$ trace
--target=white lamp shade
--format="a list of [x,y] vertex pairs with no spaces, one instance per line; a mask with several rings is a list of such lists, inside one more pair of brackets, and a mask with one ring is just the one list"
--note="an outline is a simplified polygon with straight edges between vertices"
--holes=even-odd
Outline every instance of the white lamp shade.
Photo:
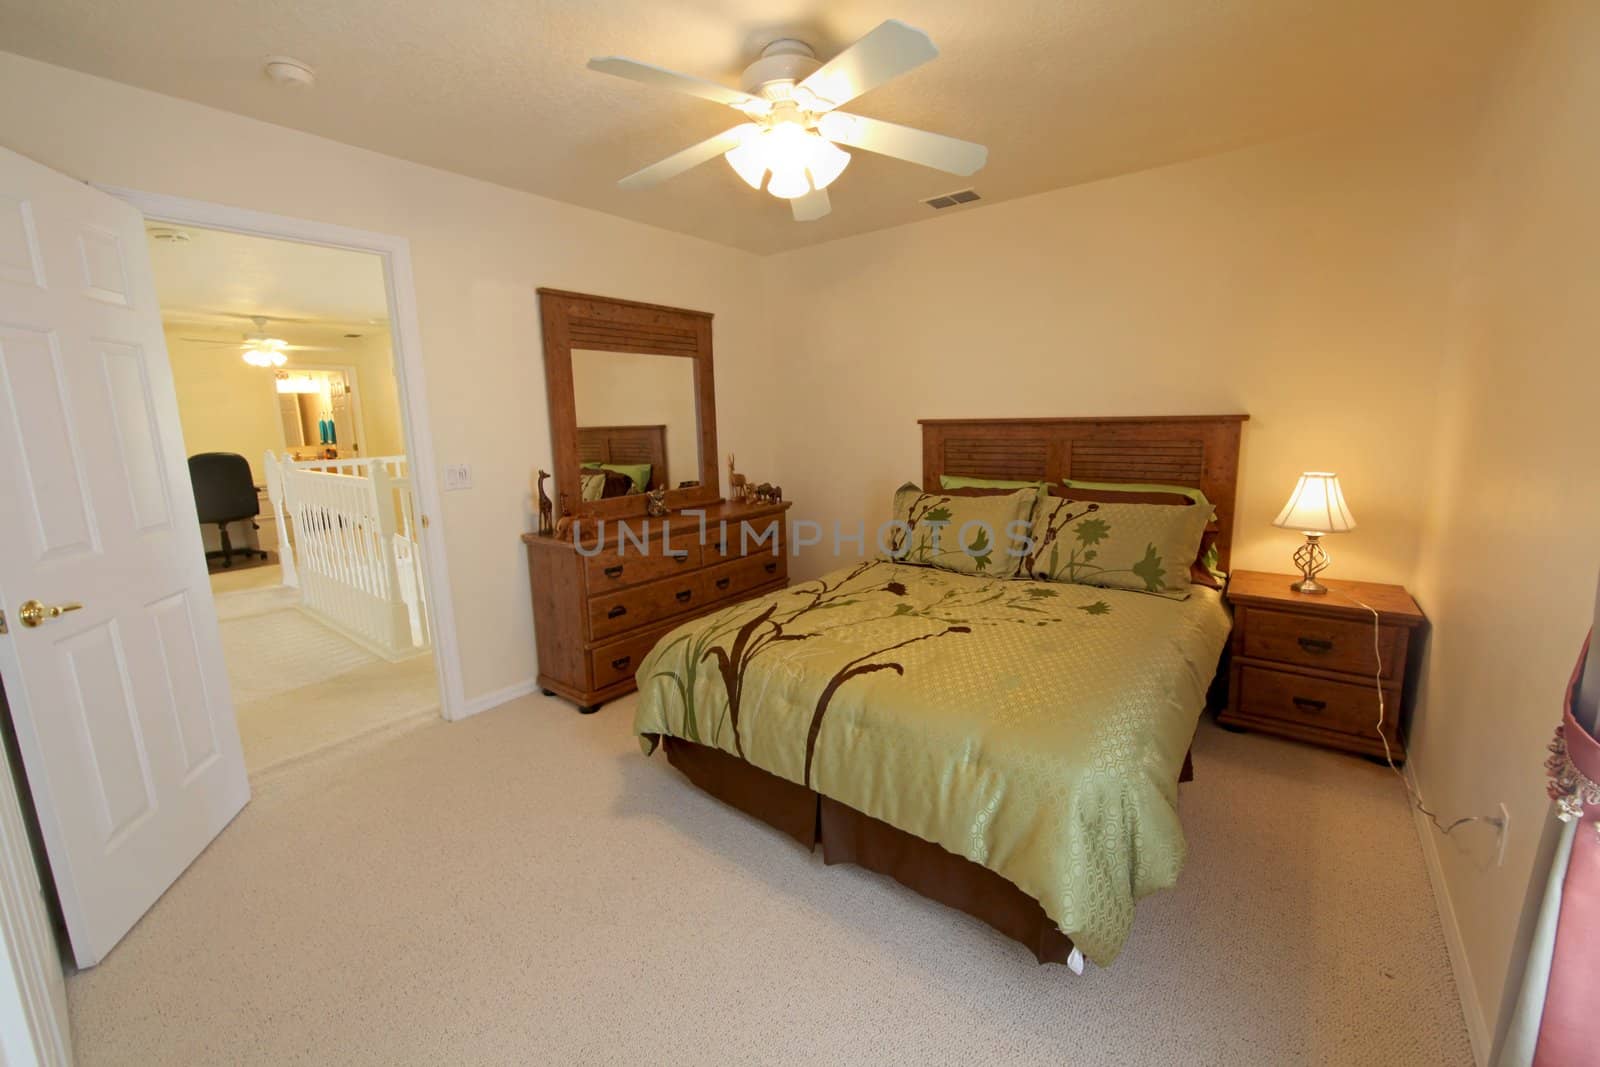
[[764,130],[753,126],[754,132],[744,137],[739,145],[725,153],[725,158],[741,179],[755,189],[760,189],[769,170],[772,178],[767,183],[767,191],[775,197],[789,199],[804,196],[815,190],[823,189],[838,177],[849,163],[851,155],[798,123],[784,121]]
[[804,168],[782,168],[773,170],[767,187],[770,194],[776,197],[788,199],[804,196],[812,190]]
[[1356,523],[1346,503],[1336,474],[1325,472],[1307,472],[1302,474],[1287,504],[1274,521],[1275,526],[1318,534],[1345,532],[1355,528]]

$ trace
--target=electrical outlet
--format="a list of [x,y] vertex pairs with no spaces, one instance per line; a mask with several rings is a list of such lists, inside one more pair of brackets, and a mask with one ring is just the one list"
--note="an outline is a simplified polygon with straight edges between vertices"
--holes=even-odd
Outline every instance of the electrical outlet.
[[468,489],[472,487],[472,478],[470,465],[462,463],[463,464],[447,464],[444,469],[444,491],[452,491]]
[[1500,821],[1498,827],[1498,842],[1497,867],[1504,866],[1509,835],[1509,827],[1510,817],[1508,807],[1502,802],[1499,806],[1500,814]]

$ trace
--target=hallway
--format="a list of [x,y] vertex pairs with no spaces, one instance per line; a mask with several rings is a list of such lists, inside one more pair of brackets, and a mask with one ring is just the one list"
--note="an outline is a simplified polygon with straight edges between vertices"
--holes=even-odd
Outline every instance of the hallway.
[[386,661],[329,628],[298,607],[298,590],[281,584],[281,570],[275,565],[212,574],[211,580],[246,765],[252,777],[284,763],[376,731],[416,725],[439,717],[439,699],[431,653],[423,652],[398,662]]

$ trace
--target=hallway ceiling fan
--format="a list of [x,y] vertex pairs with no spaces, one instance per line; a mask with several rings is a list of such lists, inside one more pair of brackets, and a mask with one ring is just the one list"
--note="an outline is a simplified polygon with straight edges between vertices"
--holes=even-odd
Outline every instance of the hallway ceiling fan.
[[747,121],[621,179],[617,184],[628,189],[648,188],[722,155],[745,183],[790,201],[795,221],[812,221],[832,210],[826,188],[841,174],[852,158],[840,145],[897,158],[956,175],[970,175],[985,165],[988,151],[983,145],[837,110],[849,101],[936,57],[939,52],[925,32],[890,18],[825,64],[819,62],[809,44],[789,38],[772,41],[743,73],[740,89],[617,56],[590,59],[589,69],[724,104],[744,114]]
[[292,351],[338,351],[337,347],[290,344],[283,339],[270,336],[267,332],[267,323],[272,320],[265,316],[248,316],[255,325],[255,330],[244,334],[241,342],[227,341],[208,338],[182,337],[182,341],[199,344],[240,347],[243,360],[252,366],[265,367],[282,367],[286,361],[286,353]]

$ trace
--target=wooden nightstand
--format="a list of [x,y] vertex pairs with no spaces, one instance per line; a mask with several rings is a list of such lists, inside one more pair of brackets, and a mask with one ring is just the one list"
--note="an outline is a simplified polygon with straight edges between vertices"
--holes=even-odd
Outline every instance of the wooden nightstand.
[[[1385,755],[1377,730],[1378,708],[1376,689],[1380,662],[1384,705],[1384,733],[1397,764],[1405,758],[1400,722],[1408,698],[1407,669],[1427,621],[1411,596],[1400,586],[1328,579],[1329,594],[1304,596],[1289,589],[1296,576],[1236,570],[1230,577],[1226,596],[1234,610],[1229,701],[1217,721],[1377,757]],[[1373,616],[1357,599],[1379,611],[1378,660],[1374,657]]]

